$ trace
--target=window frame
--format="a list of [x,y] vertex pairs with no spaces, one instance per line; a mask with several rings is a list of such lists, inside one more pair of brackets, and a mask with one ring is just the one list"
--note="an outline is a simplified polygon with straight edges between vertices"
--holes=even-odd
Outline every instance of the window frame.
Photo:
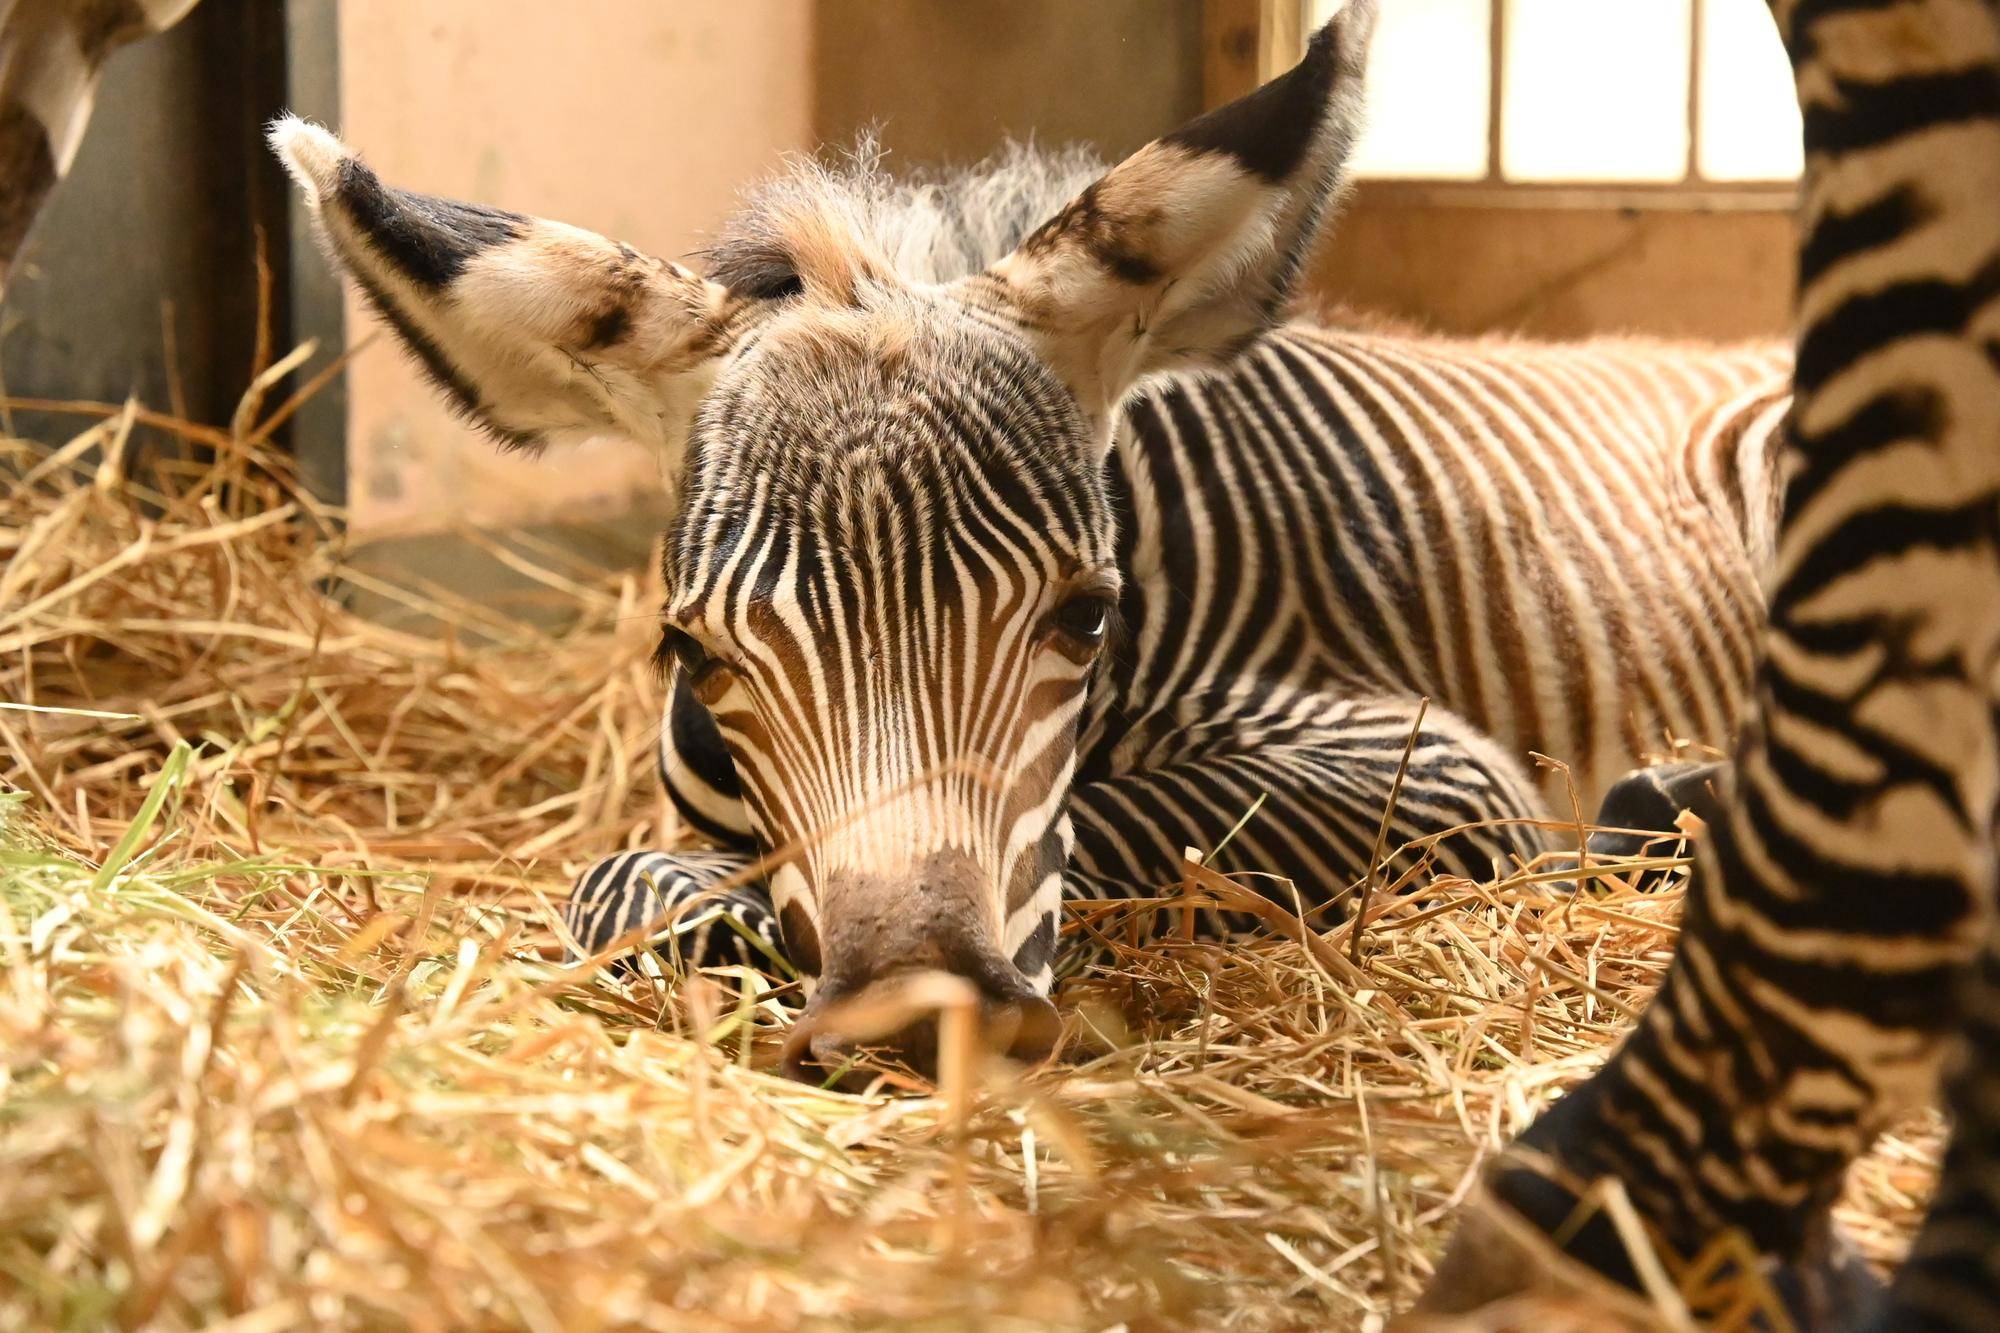
[[[1481,178],[1357,177],[1352,186],[1363,200],[1431,207],[1552,208],[1718,212],[1788,212],[1796,205],[1796,181],[1714,181],[1700,172],[1700,98],[1705,0],[1690,0],[1690,68],[1685,110],[1688,132],[1683,174],[1678,180],[1653,182],[1523,181],[1506,179],[1501,173],[1507,0],[1487,0],[1490,9],[1489,68],[1486,174]],[[1218,106],[1281,74],[1304,55],[1312,0],[1204,0],[1204,95],[1209,107]]]

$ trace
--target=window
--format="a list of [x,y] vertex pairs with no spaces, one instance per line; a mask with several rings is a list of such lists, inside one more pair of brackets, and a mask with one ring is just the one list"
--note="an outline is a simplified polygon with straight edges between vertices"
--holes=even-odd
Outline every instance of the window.
[[[1646,200],[1693,194],[1787,199],[1800,169],[1800,129],[1788,61],[1762,0],[1383,0],[1369,71],[1370,124],[1353,162],[1357,176],[1378,181],[1620,191]],[[1340,0],[1307,0],[1303,32],[1336,11]]]

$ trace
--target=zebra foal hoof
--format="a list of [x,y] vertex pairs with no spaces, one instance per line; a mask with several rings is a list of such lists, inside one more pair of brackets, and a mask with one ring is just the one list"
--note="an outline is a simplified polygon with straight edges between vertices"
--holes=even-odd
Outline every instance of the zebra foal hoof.
[[[1726,776],[1726,763],[1684,761],[1636,769],[1611,785],[1593,822],[1599,827],[1589,834],[1585,846],[1592,865],[1603,865],[1673,854],[1683,836],[1682,816],[1690,812],[1706,821],[1716,808],[1716,789]],[[1649,892],[1662,887],[1674,871],[1664,868],[1653,868],[1622,876],[1638,891]]]

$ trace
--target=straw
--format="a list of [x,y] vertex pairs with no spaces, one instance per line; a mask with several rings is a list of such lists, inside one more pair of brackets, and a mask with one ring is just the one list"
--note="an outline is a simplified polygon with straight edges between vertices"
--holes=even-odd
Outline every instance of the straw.
[[[909,1072],[863,1065],[875,1091],[860,1095],[789,1082],[775,1073],[796,1010],[779,983],[733,968],[679,985],[566,964],[554,914],[575,874],[598,855],[655,842],[660,807],[649,764],[660,694],[647,664],[658,592],[640,574],[591,574],[553,557],[532,557],[577,623],[555,634],[421,586],[348,570],[335,514],[304,493],[270,442],[270,374],[224,432],[139,407],[63,404],[90,425],[64,450],[0,441],[0,702],[0,1114],[0,1327],[641,1327],[1374,1328],[1422,1289],[1480,1161],[1604,1058],[1661,976],[1672,950],[1681,889],[1633,893],[1629,864],[1597,864],[1588,896],[1564,896],[1545,863],[1492,883],[1373,884],[1365,928],[1323,930],[1285,886],[1192,863],[1155,901],[1079,905],[1067,928],[1103,942],[1105,958],[1064,983],[1061,1055],[1029,1072],[977,1052],[955,1022],[943,1093]],[[1855,1173],[1842,1218],[1861,1250],[1880,1261],[1900,1252],[1930,1184],[1940,1132],[1929,1116],[1894,1132]],[[1649,1276],[1694,1314],[1761,1308],[1759,1294],[1666,1254]],[[1238,942],[1150,938],[1149,919],[1193,904],[1258,912],[1269,933]],[[454,629],[422,637],[364,621],[326,594],[362,577]]]

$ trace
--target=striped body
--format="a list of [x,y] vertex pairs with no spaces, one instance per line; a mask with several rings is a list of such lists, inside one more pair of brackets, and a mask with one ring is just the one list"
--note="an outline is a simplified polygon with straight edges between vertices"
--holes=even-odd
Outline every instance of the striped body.
[[[1390,821],[1390,850],[1427,840],[1434,870],[1479,877],[1560,841],[1536,822],[1573,815],[1572,795],[1594,808],[1616,779],[1677,743],[1722,748],[1732,743],[1752,673],[1774,520],[1773,438],[1786,410],[1783,355],[1774,348],[1713,349],[1617,338],[1575,345],[1423,338],[1292,323],[1218,371],[1159,383],[1127,404],[1107,464],[1122,625],[1090,682],[1063,828],[1066,897],[1151,896],[1176,877],[1183,849],[1214,847],[1255,807],[1222,863],[1261,873],[1255,881],[1339,915],[1345,892],[1368,873],[1390,786],[1423,698],[1431,701]],[[697,920],[708,917],[703,884],[724,885],[753,930],[762,918],[740,908],[756,848],[783,843],[744,800],[738,756],[769,747],[723,737],[702,701],[678,688],[663,727],[662,775],[676,804],[695,830],[746,858],[673,876]],[[631,855],[586,877],[572,903],[571,928],[592,949],[642,927],[663,900],[638,879],[652,862]],[[1057,530],[1068,520],[1022,500],[1014,527]],[[1053,961],[1036,941],[1025,970],[1046,979]],[[1027,880],[1007,900],[1010,915],[1035,905]],[[787,781],[774,771],[753,779],[768,792]],[[1211,928],[1228,930],[1235,918],[1205,913]],[[1567,764],[1536,770],[1537,753]]]
[[1423,339],[1291,325],[1221,372],[1149,392],[1130,405],[1113,464],[1124,502],[1120,548],[1128,645],[1105,676],[1088,749],[1114,774],[1157,765],[1156,733],[1204,723],[1218,730],[1269,692],[1307,692],[1339,698],[1428,696],[1523,765],[1537,752],[1570,764],[1582,798],[1594,805],[1611,781],[1674,740],[1721,747],[1732,739],[1753,665],[1774,489],[1768,447],[1785,363],[1779,354],[1607,340],[1577,345]]

